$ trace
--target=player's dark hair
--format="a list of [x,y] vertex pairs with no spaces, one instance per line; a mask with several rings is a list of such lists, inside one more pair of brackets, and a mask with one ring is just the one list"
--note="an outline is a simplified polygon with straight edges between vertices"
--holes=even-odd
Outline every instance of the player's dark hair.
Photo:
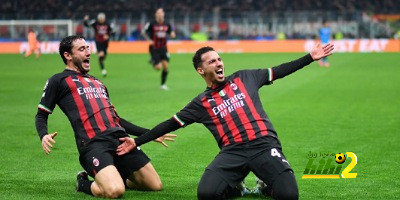
[[207,47],[203,47],[197,50],[192,59],[193,65],[196,71],[198,67],[201,66],[202,62],[203,62],[201,58],[203,54],[208,52],[211,51],[215,51],[212,47],[206,46]]
[[71,35],[73,36],[68,36],[62,39],[59,45],[59,53],[64,63],[67,64],[67,61],[65,57],[64,56],[64,52],[72,53],[73,42],[76,40],[81,39],[85,39],[85,37],[80,35]]

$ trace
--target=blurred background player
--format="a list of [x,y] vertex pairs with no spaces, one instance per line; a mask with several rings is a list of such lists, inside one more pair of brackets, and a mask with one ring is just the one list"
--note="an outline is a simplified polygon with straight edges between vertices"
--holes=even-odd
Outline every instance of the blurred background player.
[[[322,44],[323,45],[328,44],[330,42],[331,38],[331,30],[329,26],[328,28],[328,24],[327,21],[324,20],[323,22],[323,26],[319,31],[319,38]],[[322,66],[329,67],[330,65],[327,57],[325,57],[318,61],[318,62],[320,66]]]
[[106,17],[104,13],[99,13],[97,16],[97,20],[98,21],[94,20],[89,21],[89,17],[87,14],[84,18],[84,25],[87,27],[93,27],[93,28],[95,32],[95,40],[100,66],[101,72],[104,78],[107,74],[107,72],[105,68],[104,62],[106,58],[109,41],[109,38],[112,32],[112,28],[110,24],[106,22]]
[[161,81],[161,90],[169,90],[165,83],[168,75],[168,70],[169,54],[167,50],[167,35],[172,38],[175,38],[176,35],[175,32],[170,24],[165,22],[164,19],[165,14],[163,8],[158,8],[155,13],[155,21],[149,22],[147,23],[142,31],[142,35],[150,44],[149,50],[151,55],[151,61],[153,65],[154,69],[159,70],[162,68]]
[[29,57],[34,51],[36,55],[36,58],[39,58],[40,54],[40,45],[38,41],[37,42],[37,37],[34,31],[32,30],[30,30],[27,37],[28,41],[29,48],[28,49],[25,54],[25,57]]

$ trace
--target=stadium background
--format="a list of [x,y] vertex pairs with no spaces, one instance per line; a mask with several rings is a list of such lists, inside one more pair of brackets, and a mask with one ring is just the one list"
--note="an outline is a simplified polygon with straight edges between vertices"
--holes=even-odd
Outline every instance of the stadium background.
[[[57,143],[50,156],[44,156],[33,123],[37,105],[46,79],[63,68],[59,55],[55,54],[59,40],[70,33],[82,34],[92,40],[93,32],[82,25],[83,16],[87,14],[94,19],[98,12],[105,12],[108,21],[114,23],[116,32],[112,37],[109,56],[106,62],[110,74],[104,80],[110,91],[112,100],[120,115],[138,124],[149,128],[168,118],[204,89],[204,84],[191,67],[191,52],[204,45],[216,46],[225,62],[227,75],[239,69],[272,66],[300,57],[317,41],[317,32],[325,18],[330,23],[338,52],[330,57],[331,68],[321,68],[315,63],[299,72],[260,90],[263,104],[277,130],[283,145],[284,151],[296,173],[301,199],[398,199],[400,195],[400,185],[397,161],[399,160],[400,104],[399,52],[400,0],[365,1],[345,0],[252,1],[226,0],[213,1],[173,0],[142,1],[112,0],[50,0],[46,1],[32,0],[2,0],[0,6],[0,79],[0,119],[2,155],[0,159],[0,199],[74,199],[90,197],[74,192],[75,174],[80,169],[74,144],[72,130],[66,118],[58,108],[49,120],[49,131],[59,131]],[[165,190],[155,193],[128,191],[124,198],[149,199],[195,199],[197,184],[204,169],[218,151],[210,133],[199,124],[177,131],[177,141],[166,150],[156,143],[142,146],[151,158],[164,183]],[[146,21],[153,19],[156,7],[165,7],[166,19],[176,27],[177,39],[170,41],[171,59],[171,75],[168,81],[171,91],[162,93],[158,88],[159,75],[153,72],[148,63],[147,44],[140,35],[140,31]],[[306,157],[309,152],[337,152],[353,151],[358,157],[358,163],[352,172],[358,173],[357,179],[317,180],[305,180],[300,178],[308,161]],[[26,49],[26,36],[30,28],[36,31],[41,42],[41,49],[44,54],[38,60],[33,57],[25,58],[20,54]],[[96,57],[93,53],[91,66],[93,75],[100,76]],[[245,181],[250,188],[255,185],[254,175],[250,175]],[[245,199],[259,199],[256,195]],[[63,25],[54,25],[58,21]]]

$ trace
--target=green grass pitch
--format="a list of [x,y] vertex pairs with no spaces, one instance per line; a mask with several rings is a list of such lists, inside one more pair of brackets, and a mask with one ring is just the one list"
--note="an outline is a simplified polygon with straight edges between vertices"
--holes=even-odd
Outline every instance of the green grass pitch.
[[[400,153],[400,69],[398,53],[337,53],[330,57],[331,68],[320,68],[316,62],[295,73],[259,90],[263,105],[278,133],[284,152],[296,174],[301,199],[400,199],[399,167]],[[24,60],[23,55],[0,55],[0,126],[1,130],[0,183],[0,199],[93,199],[87,195],[75,192],[75,175],[81,169],[71,127],[67,119],[58,107],[49,118],[49,132],[58,131],[55,147],[47,157],[43,152],[34,125],[34,119],[45,82],[50,76],[63,70],[64,66],[58,54],[42,55],[37,61],[33,56]],[[192,54],[173,54],[170,65],[170,75],[167,82],[171,90],[167,92],[159,90],[160,73],[153,70],[147,62],[150,57],[146,54],[129,55],[111,54],[106,61],[108,77],[101,78],[96,55],[92,55],[91,74],[100,78],[108,87],[112,101],[121,116],[139,125],[150,128],[169,118],[183,107],[196,95],[205,89],[205,83],[192,67],[191,62]],[[151,159],[164,184],[164,190],[159,192],[149,192],[127,191],[123,199],[196,199],[197,185],[205,168],[212,160],[218,151],[217,145],[208,130],[198,123],[175,132],[178,136],[175,142],[167,149],[154,142],[141,146]],[[354,152],[358,158],[358,163],[352,171],[358,173],[357,179],[300,179],[308,160],[306,156],[310,152]],[[270,67],[295,59],[304,54],[220,54],[224,61],[226,74],[230,74],[239,69]],[[251,173],[246,179],[246,184],[250,187],[255,186],[255,177]],[[243,199],[260,199],[260,197],[250,196]]]

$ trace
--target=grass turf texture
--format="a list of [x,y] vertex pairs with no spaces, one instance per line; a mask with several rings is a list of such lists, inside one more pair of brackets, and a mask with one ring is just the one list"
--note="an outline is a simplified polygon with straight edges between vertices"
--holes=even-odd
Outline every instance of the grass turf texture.
[[[400,54],[390,53],[338,54],[330,56],[331,68],[320,68],[316,62],[292,75],[260,89],[263,104],[278,133],[284,152],[296,174],[301,199],[397,199],[400,195],[399,167],[397,163],[400,159],[399,153],[400,111],[399,97],[400,85],[398,58]],[[84,194],[75,192],[75,174],[81,169],[71,127],[67,119],[58,107],[49,118],[49,132],[58,131],[59,135],[55,139],[57,143],[48,157],[43,152],[34,125],[34,119],[45,82],[50,76],[63,70],[64,66],[58,55],[42,55],[37,61],[33,56],[24,60],[23,55],[0,55],[0,102],[1,153],[0,160],[0,199],[73,199],[92,198]],[[205,89],[204,81],[196,73],[191,64],[191,54],[173,54],[167,83],[171,90],[167,92],[159,90],[160,73],[155,72],[147,62],[149,57],[146,53],[138,55],[109,55],[106,61],[108,77],[101,78],[96,55],[92,55],[91,74],[100,78],[108,87],[112,101],[121,116],[139,125],[149,128],[170,117],[182,108],[196,95]],[[197,185],[205,168],[212,160],[218,151],[217,145],[208,130],[201,125],[195,124],[175,132],[179,136],[167,149],[154,142],[141,146],[151,159],[164,184],[164,190],[160,192],[149,192],[127,191],[123,198],[148,199],[196,199]],[[352,171],[358,173],[357,179],[300,179],[308,160],[306,156],[310,151],[337,153],[354,152],[358,157],[358,163]],[[226,75],[240,69],[269,67],[298,58],[304,54],[221,54],[226,66]],[[247,186],[251,187],[255,186],[254,175],[250,174],[246,179]],[[256,199],[260,197],[251,196],[244,199]]]

